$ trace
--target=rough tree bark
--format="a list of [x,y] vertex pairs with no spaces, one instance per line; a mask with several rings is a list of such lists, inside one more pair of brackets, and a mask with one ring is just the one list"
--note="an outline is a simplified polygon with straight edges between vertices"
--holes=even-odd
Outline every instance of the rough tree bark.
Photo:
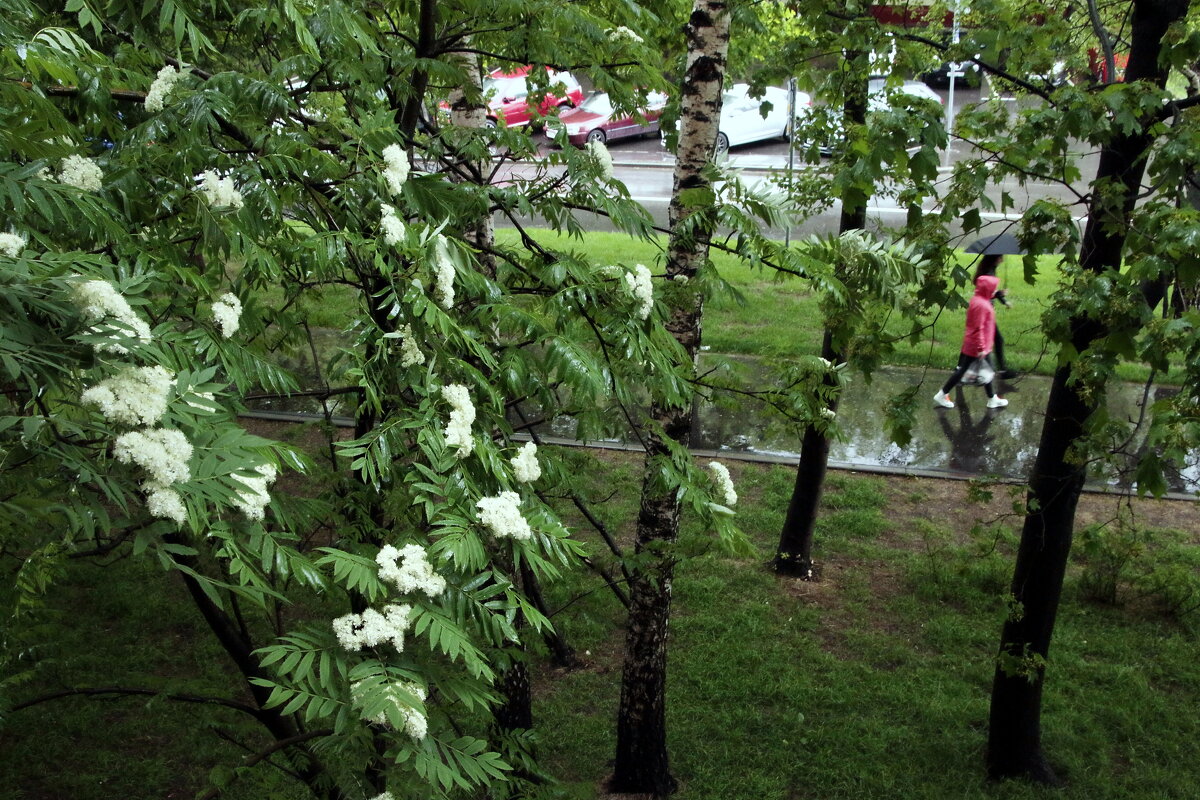
[[[1072,539],[1076,507],[1085,477],[1086,466],[1068,460],[1071,447],[1084,436],[1084,423],[1098,406],[1071,383],[1072,367],[1068,362],[1056,371],[1046,409],[1046,416],[1028,496],[1030,510],[1025,520],[1011,589],[1014,609],[1003,629],[992,695],[987,756],[987,769],[991,778],[1022,777],[1041,783],[1059,783],[1042,750],[1040,719],[1045,666]],[[1137,199],[1152,137],[1145,129],[1115,138],[1102,150],[1094,187],[1112,184],[1113,193],[1094,191],[1079,257],[1084,269],[1095,272],[1119,268],[1131,215]],[[1164,86],[1167,69],[1159,64],[1164,36],[1172,23],[1182,18],[1188,9],[1188,0],[1142,0],[1133,2],[1130,55],[1125,81],[1147,81]],[[1105,334],[1103,326],[1095,320],[1079,316],[1071,321],[1071,345],[1080,353]]]
[[[810,580],[814,577],[812,556],[813,537],[826,476],[830,449],[830,438],[816,426],[808,425],[802,438],[801,452],[794,489],[790,499],[774,562],[774,568],[777,573]],[[860,52],[847,53],[847,60],[853,64],[853,77],[844,96],[843,118],[853,125],[865,125],[867,112],[868,73],[867,54]],[[866,202],[852,202],[848,194],[842,198],[839,233],[864,229],[866,222]],[[821,357],[835,364],[845,361],[845,355],[834,343],[834,331],[827,320],[823,333]],[[835,397],[829,404],[830,411],[836,412],[839,398]],[[824,381],[831,386],[834,378],[828,374]]]
[[[646,437],[647,458],[634,547],[640,558],[630,580],[630,606],[617,728],[616,760],[608,788],[616,793],[640,793],[665,798],[677,785],[669,770],[665,722],[665,702],[668,622],[671,602],[674,556],[671,546],[677,537],[680,513],[676,486],[662,486],[656,464],[669,453],[663,439],[653,432]],[[695,206],[695,198],[711,187],[702,170],[713,156],[721,111],[722,88],[728,48],[730,17],[725,0],[696,0],[685,30],[688,51],[687,66],[681,85],[681,124],[672,200],[669,211],[671,231],[667,260],[667,278],[693,278],[707,257],[712,222],[700,226],[698,233],[682,234],[680,221],[708,209]],[[691,359],[698,352],[701,334],[701,299],[699,293],[678,292],[673,295],[686,299],[670,308],[667,326]],[[691,433],[690,408],[654,404],[651,414],[663,435],[686,445]]]

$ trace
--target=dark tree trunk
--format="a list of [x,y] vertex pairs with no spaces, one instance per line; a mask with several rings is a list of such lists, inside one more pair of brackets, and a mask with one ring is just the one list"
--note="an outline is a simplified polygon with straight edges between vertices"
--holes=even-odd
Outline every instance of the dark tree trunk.
[[[794,489],[790,499],[774,562],[774,568],[777,573],[809,580],[813,577],[813,537],[827,471],[830,446],[830,438],[815,426],[808,425],[802,438],[801,452]],[[844,119],[861,126],[866,123],[868,89],[866,56],[862,53],[849,53],[846,58],[855,62],[862,76],[845,96],[843,107]],[[866,203],[850,203],[843,196],[839,233],[866,228]],[[835,364],[844,361],[844,354],[834,346],[833,330],[827,321],[823,336],[821,356]],[[839,400],[835,397],[829,404],[829,410],[836,412]],[[833,385],[833,376],[826,376],[826,385]]]
[[[1025,520],[1012,584],[1013,610],[1004,626],[992,693],[987,762],[990,778],[1023,777],[1042,783],[1059,782],[1042,751],[1040,720],[1045,667],[1071,545],[1076,507],[1087,467],[1068,461],[1071,447],[1084,436],[1084,424],[1097,406],[1071,382],[1072,368],[1069,362],[1056,371],[1046,409],[1046,416],[1029,492],[1029,512]],[[1119,268],[1130,216],[1134,209],[1152,137],[1144,132],[1118,137],[1102,150],[1094,188],[1114,183],[1120,192],[1094,194],[1081,248],[1081,266],[1093,272]],[[1159,65],[1163,37],[1172,23],[1184,17],[1188,0],[1146,0],[1134,3],[1127,81],[1147,80],[1163,86],[1167,74]],[[1071,345],[1080,353],[1106,333],[1096,320],[1079,317],[1072,320]]]
[[[690,408],[655,404],[650,413],[658,428],[646,433],[646,463],[636,535],[637,568],[630,571],[630,604],[617,731],[616,757],[609,787],[612,792],[648,794],[661,799],[673,792],[677,785],[669,770],[665,720],[667,641],[674,562],[673,544],[677,538],[680,514],[677,487],[662,481],[659,461],[670,457],[666,437],[686,446],[691,436]],[[680,195],[684,190],[708,188],[709,182],[702,171],[715,149],[728,44],[730,17],[724,0],[696,0],[685,32],[689,54],[681,89],[681,127],[670,212],[671,235],[667,260],[667,277],[693,279],[706,258],[713,224],[711,209],[689,207]],[[702,305],[699,291],[676,293],[681,297],[668,311],[667,328],[680,344],[689,360],[693,360],[700,346]],[[690,214],[709,215],[688,234],[680,224]]]
[[533,726],[531,682],[527,666],[523,658],[516,660],[503,673],[500,686],[504,701],[495,711],[495,719],[498,726],[504,731],[530,730]]

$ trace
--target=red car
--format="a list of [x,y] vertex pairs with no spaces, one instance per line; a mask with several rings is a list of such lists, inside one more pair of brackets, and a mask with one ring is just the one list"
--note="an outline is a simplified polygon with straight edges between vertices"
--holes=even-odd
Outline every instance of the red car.
[[659,91],[648,93],[646,107],[641,109],[638,116],[626,114],[622,115],[615,112],[608,94],[604,92],[594,92],[577,108],[559,113],[558,120],[547,122],[547,135],[554,139],[560,130],[565,129],[568,140],[572,145],[581,146],[588,142],[604,143],[610,140],[643,135],[653,134],[659,131],[659,121],[667,101],[667,96]]
[[559,109],[573,107],[583,101],[583,92],[577,80],[568,72],[555,72],[547,68],[549,84],[539,103],[532,103],[527,98],[531,91],[527,81],[531,68],[527,66],[511,72],[505,72],[500,69],[494,70],[483,81],[483,92],[488,104],[488,120],[490,124],[506,123],[510,128],[528,124],[537,116],[551,116],[555,108]]

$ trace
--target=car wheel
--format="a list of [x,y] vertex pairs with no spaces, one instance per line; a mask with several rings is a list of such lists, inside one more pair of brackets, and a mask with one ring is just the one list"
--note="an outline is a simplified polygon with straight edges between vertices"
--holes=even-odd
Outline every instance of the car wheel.
[[715,151],[717,155],[724,155],[729,149],[729,140],[726,134],[722,132],[718,132],[716,140]]
[[605,144],[607,139],[605,132],[601,129],[594,129],[588,133],[586,139],[587,143],[592,143]]
[[483,127],[495,129],[498,126],[497,119],[489,117],[484,121]]

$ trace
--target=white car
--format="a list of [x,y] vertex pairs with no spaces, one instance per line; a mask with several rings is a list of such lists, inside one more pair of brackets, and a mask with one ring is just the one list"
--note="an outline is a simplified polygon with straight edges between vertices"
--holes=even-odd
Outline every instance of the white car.
[[[869,114],[893,111],[893,103],[899,94],[934,102],[941,106],[943,102],[939,94],[922,81],[906,80],[901,84],[889,90],[886,78],[871,78],[868,83],[868,95],[867,110]],[[821,115],[814,115],[815,120],[825,120],[828,126],[824,131],[810,132],[808,141],[816,140],[821,154],[829,155],[836,144],[842,139],[841,126],[841,108],[824,108]]]
[[[723,153],[731,147],[774,138],[789,138],[793,129],[788,117],[788,90],[775,87],[767,87],[762,97],[751,97],[748,84],[740,83],[734,85],[724,93],[716,147],[717,153]],[[798,120],[804,116],[813,102],[809,94],[797,91],[796,95],[794,117]],[[761,107],[765,101],[771,103],[771,109],[764,117]]]

